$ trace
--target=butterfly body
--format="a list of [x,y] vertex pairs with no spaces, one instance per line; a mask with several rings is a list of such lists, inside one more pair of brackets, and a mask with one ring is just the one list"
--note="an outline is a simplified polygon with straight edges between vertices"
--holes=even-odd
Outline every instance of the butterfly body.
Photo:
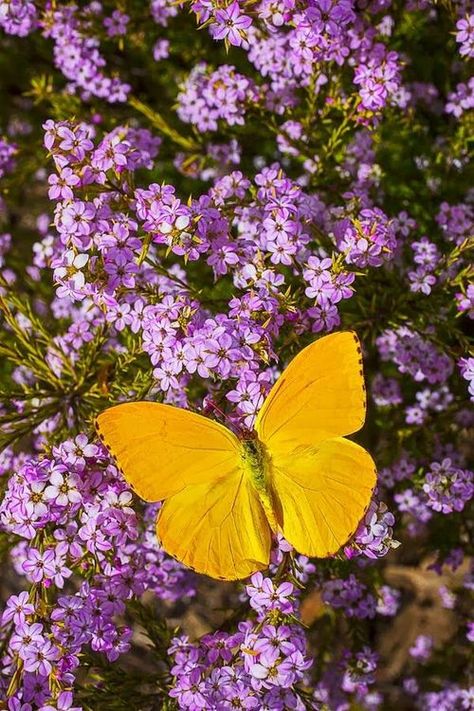
[[139,496],[147,501],[164,501],[157,520],[157,535],[166,551],[189,567],[218,579],[240,579],[268,566],[273,534],[280,532],[296,550],[308,556],[323,557],[335,554],[353,534],[370,503],[376,480],[375,464],[366,450],[344,437],[362,428],[366,406],[359,342],[354,332],[340,332],[323,337],[300,352],[291,362],[271,389],[257,415],[254,430],[240,438],[221,424],[188,410],[153,402],[132,402],[110,408],[98,416],[96,425],[100,437],[116,460],[125,478]]
[[242,440],[242,453],[243,469],[255,490],[266,515],[269,524],[274,533],[279,530],[275,508],[275,501],[272,493],[271,480],[271,456],[264,444],[256,436]]

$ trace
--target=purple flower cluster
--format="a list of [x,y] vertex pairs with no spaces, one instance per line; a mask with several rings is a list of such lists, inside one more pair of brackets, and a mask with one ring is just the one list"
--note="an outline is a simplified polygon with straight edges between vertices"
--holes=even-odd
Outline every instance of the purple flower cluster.
[[252,81],[238,72],[231,65],[222,65],[215,71],[210,71],[204,63],[197,65],[190,74],[183,86],[178,98],[178,107],[177,112],[182,121],[193,124],[199,132],[218,130],[219,121],[223,121],[230,126],[244,124],[246,110],[248,106],[257,102],[258,98],[258,92]]
[[462,56],[468,58],[474,58],[474,13],[468,15],[464,18],[459,20],[456,24],[457,33],[456,34],[456,41],[460,44],[459,51]]
[[314,697],[314,708],[321,711],[326,708],[337,709],[347,708],[352,699],[367,709],[376,709],[380,707],[381,697],[377,692],[373,692],[370,688],[375,682],[375,673],[379,659],[377,654],[367,646],[363,646],[361,650],[355,653],[345,650],[337,661],[330,665],[317,685]]
[[9,34],[23,37],[27,35],[35,29],[37,22],[37,11],[34,3],[29,0],[2,0],[0,3],[0,26]]
[[420,292],[426,295],[429,295],[437,281],[436,277],[434,273],[440,262],[440,255],[437,246],[426,237],[422,237],[418,242],[412,242],[411,247],[414,253],[415,270],[408,272],[408,278],[410,282],[410,290],[415,293]]
[[446,514],[463,510],[467,502],[471,500],[474,495],[474,475],[472,471],[462,469],[455,465],[448,457],[440,462],[432,462],[426,475],[423,485],[423,490],[427,496],[427,505],[434,510]]
[[[147,516],[145,530],[139,530],[136,514],[131,506],[131,495],[101,447],[88,441],[83,434],[52,449],[52,457],[28,461],[10,478],[5,496],[0,507],[0,518],[2,529],[21,538],[12,551],[12,560],[18,573],[31,583],[31,592],[9,597],[1,621],[2,627],[8,632],[7,653],[2,659],[2,683],[7,685],[12,675],[23,673],[23,687],[16,700],[41,706],[49,697],[49,679],[53,668],[57,683],[64,689],[72,684],[81,653],[86,647],[102,654],[111,662],[129,649],[132,630],[117,621],[125,609],[126,600],[141,594],[146,587],[164,599],[173,600],[194,594],[194,588],[187,582],[187,573],[159,549],[154,532],[154,515]],[[63,593],[63,589],[73,574],[83,578],[76,592]]]
[[465,112],[470,111],[474,106],[474,77],[465,82],[458,83],[455,90],[449,93],[446,108],[445,107],[446,113],[451,114],[457,118],[461,118]]
[[465,293],[456,293],[457,304],[457,308],[460,313],[465,313],[470,319],[474,319],[474,284],[469,284],[466,289]]
[[444,383],[452,373],[453,367],[452,360],[429,341],[408,327],[403,326],[395,330],[387,330],[376,340],[381,359],[385,361],[392,361],[401,373],[409,374],[417,382],[422,382],[426,380],[431,384]]
[[[440,209],[436,217],[436,220],[446,239],[457,244],[463,243],[465,239],[471,235],[474,227],[474,205],[467,203],[455,204],[453,205],[445,201],[440,204]],[[473,84],[473,92],[474,90],[474,82]]]
[[286,582],[276,586],[272,580],[257,572],[252,578],[246,589],[250,605],[257,615],[257,621],[247,620],[239,624],[237,633],[218,632],[203,636],[198,643],[191,643],[187,637],[174,638],[169,651],[174,661],[171,671],[174,677],[174,683],[170,695],[176,699],[180,709],[229,708],[259,709],[270,708],[279,711],[290,708],[303,710],[305,706],[298,692],[298,684],[304,680],[306,671],[313,665],[307,654],[305,637],[301,626],[292,621],[297,610],[293,584]]
[[[89,32],[96,16],[101,14],[101,4],[91,2],[82,16],[76,5],[70,4],[48,8],[40,20],[35,4],[27,0],[7,0],[0,3],[0,26],[9,34],[24,36],[30,33],[38,26],[45,37],[53,39],[54,45],[54,60],[56,65],[70,83],[71,91],[79,90],[85,100],[91,96],[100,97],[112,103],[125,101],[131,86],[116,77],[109,77],[104,71],[106,62],[100,51],[100,40]],[[117,32],[116,25],[118,20],[116,15],[114,19],[106,18],[104,22],[110,36],[124,34],[121,30]],[[122,19],[122,29],[127,25]],[[111,34],[110,27],[115,27]]]
[[393,407],[399,405],[403,402],[403,399],[399,382],[394,378],[384,376],[379,372],[374,379],[372,386],[372,397],[375,403],[379,407]]
[[322,589],[322,598],[325,603],[336,609],[342,609],[347,617],[353,617],[361,619],[372,618],[376,615],[376,598],[368,589],[366,585],[359,580],[352,572],[347,579],[340,579],[330,580],[324,583]]
[[373,113],[380,111],[386,104],[388,99],[393,97],[399,89],[400,83],[400,67],[399,58],[396,52],[387,52],[385,45],[377,43],[370,47],[370,52],[362,52],[362,60],[356,69],[353,82],[359,86],[359,93],[361,101],[361,107],[366,111]]
[[163,27],[167,27],[169,20],[178,14],[178,8],[175,3],[169,2],[166,0],[150,0],[150,13],[155,23]]
[[397,245],[395,230],[384,213],[379,208],[367,209],[362,210],[357,218],[351,220],[345,219],[336,225],[335,230],[336,239],[338,248],[343,252],[347,263],[363,268],[369,266],[380,266],[392,258]]
[[408,424],[423,425],[431,414],[445,411],[453,400],[453,396],[447,386],[443,385],[437,389],[424,388],[416,393],[416,404],[408,406],[405,410],[405,419]]
[[[36,266],[52,265],[59,299],[92,299],[96,306],[96,324],[101,324],[103,306],[107,304],[106,320],[119,332],[128,329],[141,336],[143,349],[150,357],[157,383],[173,402],[184,402],[180,394],[193,373],[208,379],[213,372],[223,380],[236,379],[235,385],[226,395],[249,427],[271,381],[270,374],[259,370],[272,354],[268,333],[276,335],[287,322],[293,323],[297,317],[306,318],[314,331],[329,330],[340,324],[337,304],[353,295],[354,275],[342,268],[333,266],[330,258],[311,255],[306,247],[310,239],[306,226],[312,210],[305,193],[275,165],[256,174],[253,185],[237,171],[217,180],[209,193],[187,204],[181,201],[172,186],[153,184],[130,193],[128,184],[136,169],[151,166],[160,143],[144,130],[117,128],[95,145],[93,126],[46,122],[44,143],[53,156],[58,172],[49,177],[49,197],[57,202],[54,222],[60,238],[50,259],[44,260],[44,247],[50,244],[49,233],[37,248]],[[184,273],[177,267],[162,275],[154,270],[162,246],[192,262],[205,258],[218,280],[233,271],[234,285],[243,292],[229,301],[227,313],[210,318],[193,297]],[[284,302],[285,268],[290,266],[301,271],[309,301],[305,311]],[[161,304],[151,303],[147,291],[152,283],[166,294]],[[242,207],[233,214],[227,204],[238,198]],[[92,185],[101,188],[92,200],[87,196]],[[77,323],[79,341],[89,333]],[[121,211],[112,210],[112,200],[121,200]],[[146,233],[145,243],[139,235],[141,229]]]
[[474,357],[460,359],[459,364],[460,369],[462,376],[469,384],[468,389],[471,400],[474,400]]
[[401,592],[387,585],[382,585],[378,591],[378,597],[376,610],[378,614],[391,617],[395,616],[400,608],[401,598]]
[[409,487],[399,493],[395,494],[394,499],[400,512],[409,514],[414,518],[408,530],[412,536],[416,536],[423,529],[423,525],[430,521],[433,515],[432,509],[428,505],[426,496],[423,491],[419,492]]
[[392,549],[396,548],[400,545],[399,542],[393,539],[393,526],[395,522],[395,518],[391,512],[389,512],[385,503],[372,501],[354,536],[352,543],[344,549],[348,559],[362,555],[370,559],[376,559],[384,556]]
[[[313,66],[317,63],[335,62],[341,66],[347,62],[356,66],[353,81],[359,91],[357,111],[365,122],[371,122],[393,97],[400,87],[400,62],[397,52],[387,52],[385,45],[376,41],[376,37],[355,13],[353,3],[348,0],[323,0],[301,9],[294,2],[284,2],[280,7],[265,0],[259,4],[258,13],[264,25],[262,29],[252,26],[247,30],[250,60],[262,75],[269,78],[270,86],[266,96],[267,105],[281,113],[281,101],[297,104],[296,89],[309,83]],[[316,91],[325,85],[329,79],[323,71],[316,81]]]
[[474,701],[474,687],[463,689],[453,684],[440,691],[435,691],[424,693],[419,695],[417,703],[417,708],[421,710],[427,709],[430,711],[450,711],[453,709],[459,709],[468,711],[472,708]]

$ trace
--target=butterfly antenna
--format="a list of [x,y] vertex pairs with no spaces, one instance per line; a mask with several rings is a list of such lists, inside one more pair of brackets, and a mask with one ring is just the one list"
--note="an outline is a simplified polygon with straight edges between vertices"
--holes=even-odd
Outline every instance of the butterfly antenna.
[[221,415],[224,420],[228,420],[228,416],[224,413],[214,401],[208,399],[208,403],[214,411]]
[[243,432],[239,426],[234,422],[230,420],[229,416],[213,401],[209,399],[208,403],[212,409],[220,415],[227,424],[233,428],[237,427],[242,434],[243,434]]

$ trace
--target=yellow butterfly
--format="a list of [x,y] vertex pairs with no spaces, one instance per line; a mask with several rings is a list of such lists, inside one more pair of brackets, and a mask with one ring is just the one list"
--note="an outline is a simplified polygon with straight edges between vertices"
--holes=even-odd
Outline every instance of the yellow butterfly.
[[257,416],[254,431],[242,439],[224,426],[198,414],[169,405],[142,401],[114,406],[99,415],[96,422],[98,434],[116,460],[126,480],[141,498],[150,502],[166,500],[157,518],[157,533],[165,550],[188,567],[212,577],[228,580],[244,578],[268,566],[273,532],[280,532],[297,551],[309,556],[324,557],[334,554],[351,537],[369,505],[376,480],[375,464],[370,456],[362,447],[342,437],[361,429],[365,419],[366,404],[360,344],[355,332],[339,332],[322,338],[302,350],[291,362],[273,386]]

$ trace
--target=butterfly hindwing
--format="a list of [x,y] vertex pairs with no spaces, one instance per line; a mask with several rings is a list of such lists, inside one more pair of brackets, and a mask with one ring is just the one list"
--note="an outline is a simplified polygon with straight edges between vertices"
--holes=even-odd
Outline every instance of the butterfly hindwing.
[[229,580],[245,578],[258,570],[265,569],[269,563],[271,543],[270,529],[263,510],[255,491],[241,469],[236,469],[225,474],[219,481],[191,486],[167,500],[159,514],[157,524],[157,533],[166,551],[192,569],[211,577]]
[[283,535],[299,552],[309,556],[324,557],[336,553],[354,533],[370,502],[376,481],[375,465],[370,455],[360,446],[343,438],[334,438],[321,443],[316,448],[302,447],[273,459],[271,479],[278,521]]

